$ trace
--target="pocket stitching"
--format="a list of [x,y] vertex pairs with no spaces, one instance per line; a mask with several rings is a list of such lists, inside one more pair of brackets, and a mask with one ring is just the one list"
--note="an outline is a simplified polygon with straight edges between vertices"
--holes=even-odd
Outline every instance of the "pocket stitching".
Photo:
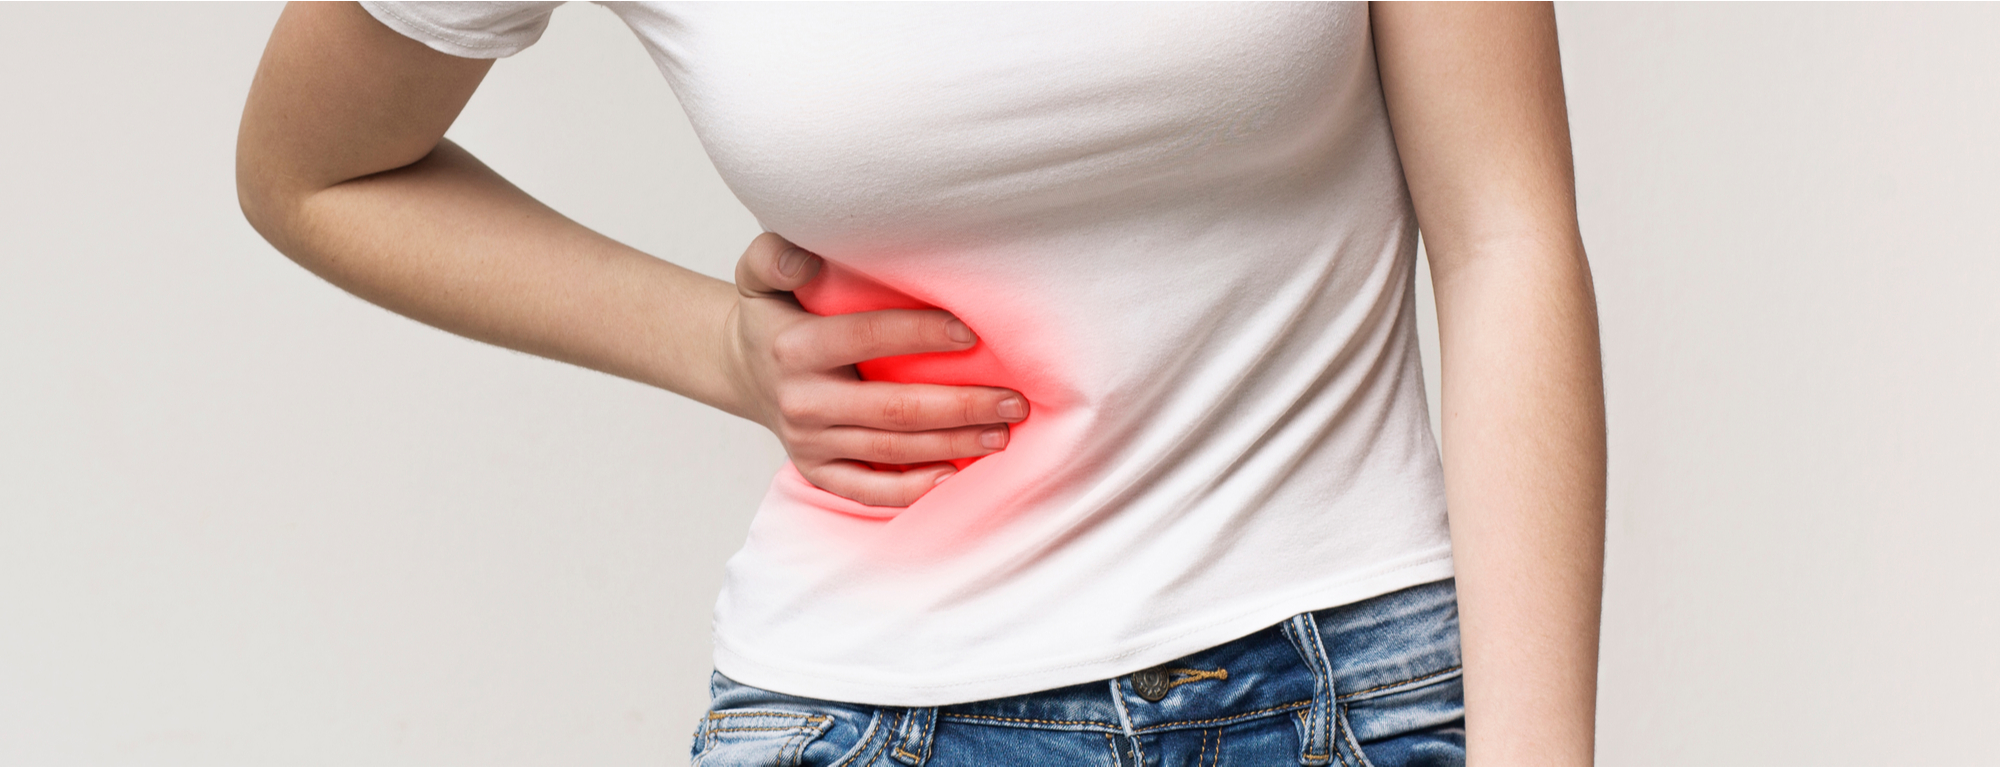
[[[718,742],[717,734],[737,732],[791,732],[777,748],[777,762],[780,767],[795,766],[802,761],[804,748],[825,734],[833,718],[828,715],[776,709],[733,709],[725,711],[710,712],[706,715],[698,732],[700,748],[694,760],[695,766],[705,762]],[[734,725],[726,720],[745,717],[765,718],[794,722],[783,726]]]
[[1336,726],[1341,737],[1345,740],[1359,767],[1375,767],[1367,756],[1354,736],[1346,715],[1346,706],[1339,703],[1336,707]]
[[1358,700],[1383,696],[1404,691],[1404,688],[1414,688],[1444,681],[1448,678],[1458,676],[1462,671],[1462,665],[1454,665],[1447,668],[1399,681],[1338,695],[1336,700],[1343,701]]
[[882,716],[882,710],[878,709],[871,715],[869,723],[863,732],[861,737],[853,748],[836,761],[834,767],[851,767],[860,756],[868,751],[878,732]]

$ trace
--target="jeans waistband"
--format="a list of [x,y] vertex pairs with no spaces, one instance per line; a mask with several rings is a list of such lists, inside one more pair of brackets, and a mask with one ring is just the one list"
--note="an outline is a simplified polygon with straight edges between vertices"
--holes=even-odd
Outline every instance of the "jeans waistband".
[[1274,713],[1310,710],[1319,683],[1329,685],[1332,699],[1344,702],[1391,694],[1402,688],[1456,676],[1459,670],[1455,584],[1447,580],[1414,587],[1349,605],[1309,613],[1242,638],[1149,669],[1108,680],[1005,698],[939,707],[938,716],[997,725],[1124,732],[1128,726],[1136,733],[1188,727],[1212,727],[1229,721]]
[[[1303,614],[1251,635],[1147,669],[1106,680],[1016,696],[929,708],[892,708],[815,701],[813,710],[879,717],[885,726],[880,747],[906,765],[926,764],[938,722],[1001,727],[1104,733],[1131,742],[1149,734],[1181,729],[1225,727],[1233,723],[1274,716],[1294,718],[1300,735],[1300,764],[1355,763],[1356,745],[1404,723],[1387,700],[1378,712],[1369,700],[1419,690],[1458,677],[1460,666],[1454,581],[1446,580],[1405,589],[1349,605]],[[716,703],[720,708],[751,701],[766,706],[786,696],[742,687],[720,676]]]

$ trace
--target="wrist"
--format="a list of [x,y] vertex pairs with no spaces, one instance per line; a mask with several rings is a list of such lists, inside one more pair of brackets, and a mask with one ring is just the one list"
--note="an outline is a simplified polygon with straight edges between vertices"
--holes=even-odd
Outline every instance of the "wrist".
[[711,368],[715,373],[716,383],[709,397],[696,397],[710,406],[769,428],[771,424],[763,408],[757,406],[754,383],[755,378],[750,363],[750,354],[743,341],[741,304],[732,300],[723,312],[719,321],[711,324],[713,329],[708,347],[714,350],[714,362]]

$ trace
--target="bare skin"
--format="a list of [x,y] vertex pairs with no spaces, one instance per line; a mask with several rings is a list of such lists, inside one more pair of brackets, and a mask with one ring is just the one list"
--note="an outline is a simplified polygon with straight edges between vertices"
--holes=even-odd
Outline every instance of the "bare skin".
[[1443,450],[1464,651],[1469,759],[1472,765],[1584,765],[1592,763],[1604,529],[1606,450],[1595,298],[1576,218],[1571,156],[1553,9],[1545,4],[1376,3],[1370,6],[1378,60],[1392,123],[1430,261],[1440,328]]
[[[804,313],[786,292],[812,279],[818,259],[769,234],[750,242],[731,285],[661,261],[602,236],[545,207],[442,137],[492,64],[437,53],[382,26],[351,2],[289,5],[275,30],[253,86],[239,138],[239,193],[246,216],[279,250],[330,282],[394,311],[465,336],[641,381],[755,421],[775,433],[809,482],[871,506],[907,506],[951,472],[943,460],[989,454],[1005,445],[1005,425],[1026,417],[1026,400],[1008,389],[863,382],[850,365],[874,357],[969,348],[971,333],[944,311],[891,311],[823,318]],[[1377,4],[1371,8],[1377,55],[1393,126],[1431,261],[1442,337],[1444,452],[1465,654],[1469,746],[1473,765],[1584,765],[1592,761],[1597,640],[1603,541],[1605,446],[1594,298],[1576,219],[1567,125],[1552,9],[1544,4]],[[863,461],[917,466],[906,472],[872,471]]]

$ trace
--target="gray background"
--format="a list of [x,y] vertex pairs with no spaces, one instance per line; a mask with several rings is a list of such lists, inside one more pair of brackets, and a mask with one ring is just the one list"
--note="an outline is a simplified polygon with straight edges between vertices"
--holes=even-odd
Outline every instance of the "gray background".
[[[11,765],[633,765],[677,762],[705,697],[708,604],[780,450],[755,427],[636,384],[460,340],[376,309],[321,283],[271,250],[241,221],[232,195],[232,142],[244,92],[277,8],[271,5],[47,6],[0,6],[0,763]],[[1602,303],[1613,461],[1600,723],[1602,761],[1618,765],[1980,762],[1987,754],[2000,686],[1995,432],[2000,384],[2000,189],[2000,6],[1582,5],[1559,8],[1585,233]],[[602,8],[569,6],[540,46],[498,66],[451,134],[519,184],[585,223],[668,259],[723,276],[757,226],[722,186],[641,46]]]

